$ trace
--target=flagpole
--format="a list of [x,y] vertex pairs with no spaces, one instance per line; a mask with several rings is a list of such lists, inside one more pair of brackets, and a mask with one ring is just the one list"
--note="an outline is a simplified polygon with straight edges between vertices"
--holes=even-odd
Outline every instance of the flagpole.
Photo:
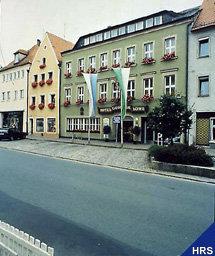
[[122,110],[122,91],[121,93],[121,147],[123,147],[123,123]]

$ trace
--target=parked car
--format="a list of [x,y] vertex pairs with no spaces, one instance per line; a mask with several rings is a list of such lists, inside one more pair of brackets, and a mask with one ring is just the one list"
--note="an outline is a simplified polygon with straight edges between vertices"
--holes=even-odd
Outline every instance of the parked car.
[[5,139],[13,140],[18,139],[25,139],[27,135],[27,133],[19,131],[18,129],[14,128],[0,128],[0,140]]

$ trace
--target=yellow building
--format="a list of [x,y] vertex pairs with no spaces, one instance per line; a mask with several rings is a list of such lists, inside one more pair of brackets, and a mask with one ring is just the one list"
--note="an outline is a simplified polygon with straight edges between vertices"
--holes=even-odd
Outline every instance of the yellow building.
[[46,32],[44,39],[40,44],[40,45],[32,63],[29,74],[28,106],[29,110],[28,119],[28,132],[35,135],[49,137],[59,137],[59,106],[60,75],[61,57],[61,52],[67,50],[72,49],[73,45],[72,43],[54,35],[48,32]]

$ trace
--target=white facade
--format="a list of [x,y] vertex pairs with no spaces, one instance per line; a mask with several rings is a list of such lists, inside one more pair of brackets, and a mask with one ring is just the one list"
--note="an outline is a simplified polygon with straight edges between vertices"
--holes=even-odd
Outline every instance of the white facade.
[[[194,144],[206,145],[211,144],[211,141],[215,141],[215,127],[213,131],[213,119],[215,116],[215,27],[209,27],[203,29],[197,30],[189,33],[189,40],[188,57],[189,61],[188,70],[188,106],[192,109],[193,113],[193,123],[192,128],[189,135],[189,144],[195,143]],[[215,120],[214,122],[214,127],[215,125]]]
[[[26,127],[27,121],[27,89],[28,71],[30,67],[30,64],[26,64],[22,66],[18,66],[5,70],[0,70],[0,128],[5,125],[5,119],[9,112],[19,112],[18,114],[22,116],[22,124],[19,124],[19,127],[22,127],[22,129],[25,133],[27,131]],[[16,125],[17,128],[19,121],[15,118],[11,118],[10,125]],[[15,114],[16,117],[16,113]]]

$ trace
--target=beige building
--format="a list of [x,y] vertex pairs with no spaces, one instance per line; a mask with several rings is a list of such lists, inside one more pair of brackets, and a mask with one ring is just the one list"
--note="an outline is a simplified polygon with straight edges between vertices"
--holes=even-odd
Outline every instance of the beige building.
[[48,32],[47,31],[44,38],[39,47],[31,66],[29,74],[29,91],[28,96],[29,118],[28,133],[40,136],[53,137],[59,137],[59,101],[60,79],[61,56],[61,52],[67,50],[72,49],[73,45],[72,43],[67,41]]
[[14,53],[14,60],[0,70],[0,128],[5,127],[15,127],[21,131],[27,132],[27,117],[28,113],[27,102],[27,89],[29,74],[29,70],[34,57],[36,52],[38,48],[38,45],[34,45],[30,50],[26,50],[20,49]]

